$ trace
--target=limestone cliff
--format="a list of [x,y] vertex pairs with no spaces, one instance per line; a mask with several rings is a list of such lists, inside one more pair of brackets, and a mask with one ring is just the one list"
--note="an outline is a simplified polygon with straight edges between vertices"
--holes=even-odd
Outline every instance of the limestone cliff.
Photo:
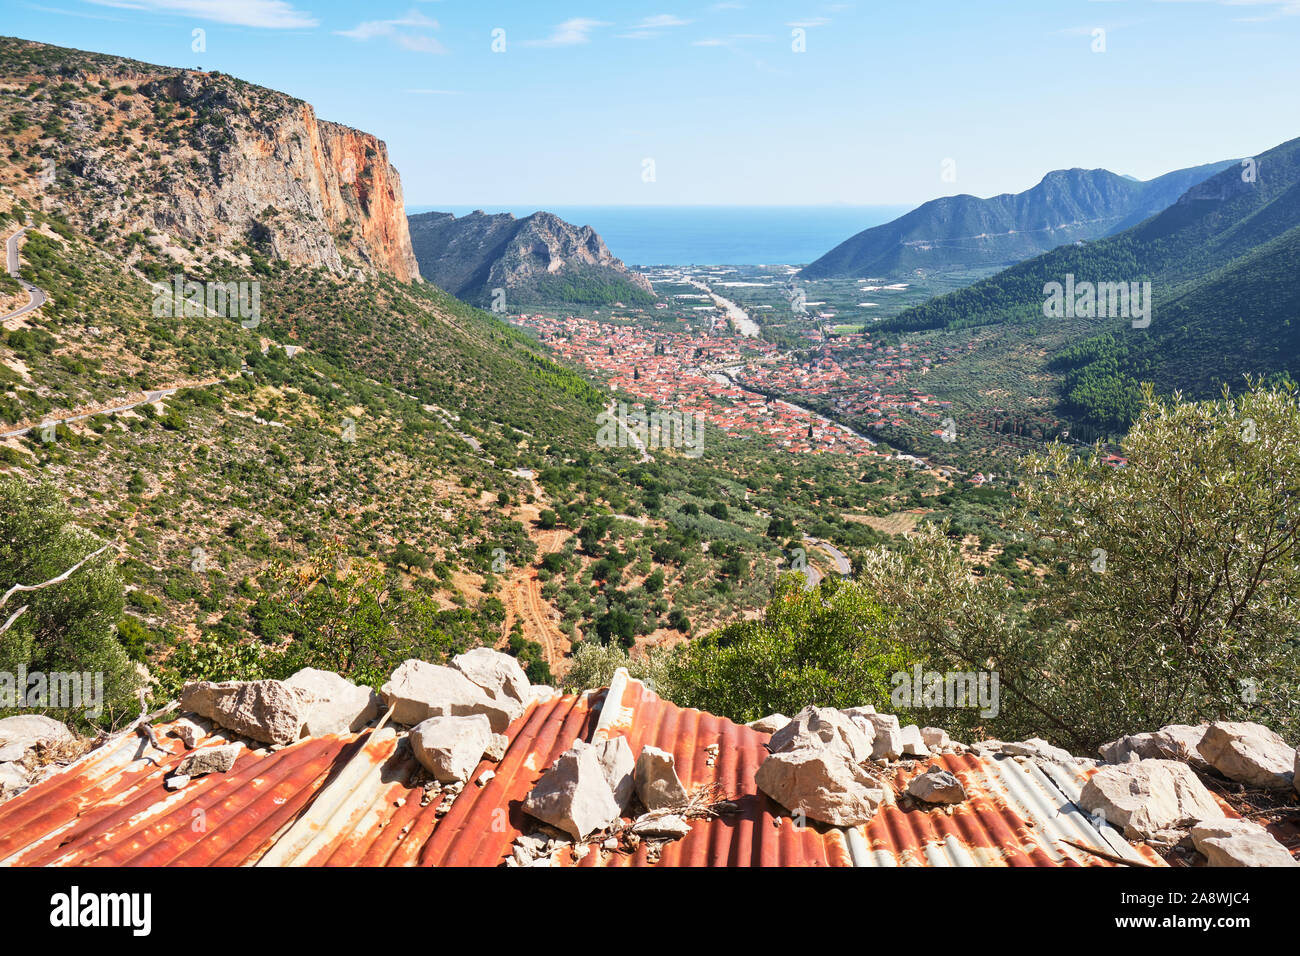
[[220,74],[158,67],[134,61],[0,38],[0,87],[14,90],[57,77],[98,95],[51,98],[44,129],[30,131],[34,137],[58,127],[57,144],[42,147],[56,165],[55,181],[39,196],[43,206],[61,211],[92,234],[164,233],[176,258],[198,245],[217,246],[341,273],[351,268],[386,272],[404,282],[419,278],[404,212],[400,177],[389,161],[386,145],[373,135],[316,118],[313,108],[300,100]]

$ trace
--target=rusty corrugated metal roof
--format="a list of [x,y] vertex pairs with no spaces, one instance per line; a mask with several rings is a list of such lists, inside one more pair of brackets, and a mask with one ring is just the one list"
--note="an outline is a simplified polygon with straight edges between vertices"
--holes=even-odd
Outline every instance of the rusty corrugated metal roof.
[[[1136,850],[1108,826],[1099,831],[1072,803],[1087,776],[1037,762],[962,754],[933,758],[962,779],[971,799],[949,811],[897,805],[886,807],[866,826],[845,830],[814,823],[801,827],[753,784],[769,736],[709,714],[671,704],[621,673],[607,692],[560,696],[531,704],[507,731],[510,743],[500,763],[481,762],[471,780],[490,768],[495,774],[482,788],[471,781],[441,817],[438,796],[422,807],[415,762],[401,732],[392,728],[305,740],[278,751],[244,751],[230,772],[198,778],[182,791],[168,792],[162,783],[186,752],[181,742],[159,735],[166,757],[131,736],[101,749],[0,806],[0,865],[27,865],[496,866],[505,862],[517,837],[538,827],[522,810],[522,801],[552,762],[578,739],[624,735],[635,753],[648,744],[674,753],[680,778],[689,789],[715,783],[738,807],[737,813],[693,821],[690,835],[662,846],[654,864],[644,843],[635,851],[594,849],[579,861],[565,848],[554,859],[560,865],[599,866],[1108,865],[1105,860],[1061,843],[1067,839],[1136,861],[1160,866],[1160,858],[1146,846]],[[898,772],[897,786],[904,789],[910,771]],[[199,746],[226,742],[216,733]]]

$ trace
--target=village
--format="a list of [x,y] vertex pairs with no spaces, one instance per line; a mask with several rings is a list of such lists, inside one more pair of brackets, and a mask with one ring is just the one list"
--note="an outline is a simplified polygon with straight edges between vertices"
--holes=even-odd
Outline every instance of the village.
[[905,460],[924,467],[924,460],[888,449],[873,439],[785,398],[798,395],[838,416],[874,419],[882,426],[903,427],[908,416],[931,420],[936,434],[950,404],[905,383],[908,375],[946,360],[946,352],[931,356],[909,342],[876,348],[867,336],[833,337],[819,335],[810,344],[817,354],[803,362],[783,348],[756,335],[746,335],[735,320],[736,307],[725,300],[708,304],[710,295],[689,292],[670,296],[655,309],[684,317],[671,325],[658,320],[653,324],[592,316],[525,314],[511,320],[532,331],[559,354],[605,376],[611,389],[622,390],[660,408],[699,416],[728,433],[741,438],[759,438],[769,446],[797,453],[831,453]]

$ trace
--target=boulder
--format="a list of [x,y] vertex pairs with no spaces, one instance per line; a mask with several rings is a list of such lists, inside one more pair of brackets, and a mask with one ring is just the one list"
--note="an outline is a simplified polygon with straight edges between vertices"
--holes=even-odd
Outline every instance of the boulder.
[[1154,759],[1104,766],[1093,773],[1083,788],[1078,803],[1087,812],[1101,811],[1108,822],[1121,829],[1129,840],[1146,840],[1163,830],[1184,829],[1196,822],[1222,819],[1225,814],[1189,766],[1177,761]]
[[745,725],[761,733],[774,734],[790,723],[790,719],[781,713],[774,713],[750,722]]
[[1198,823],[1191,828],[1191,835],[1196,849],[1206,856],[1208,865],[1218,867],[1293,867],[1300,866],[1283,845],[1258,824],[1242,819],[1225,819]]
[[262,680],[247,682],[233,681],[221,682],[201,681],[184,684],[180,696],[181,709],[210,719],[217,725],[249,738],[269,744],[286,744],[300,738],[311,700],[309,695],[278,680]]
[[238,742],[224,745],[200,748],[184,758],[179,764],[174,772],[175,775],[191,778],[216,772],[225,773],[233,767],[242,748]]
[[651,746],[644,746],[635,763],[634,780],[637,793],[645,807],[649,810],[680,807],[688,801],[688,794],[675,770],[675,757],[670,753]]
[[946,731],[940,728],[930,727],[925,727],[920,730],[922,739],[926,746],[932,749],[939,749],[948,748],[953,746],[953,742]]
[[808,706],[803,709],[784,727],[772,735],[767,746],[770,752],[776,753],[811,747],[831,747],[841,750],[856,764],[871,759],[873,731],[861,728],[851,719],[836,709]]
[[918,799],[928,803],[945,804],[961,803],[967,796],[963,786],[954,774],[942,768],[933,767],[926,772],[915,777],[909,782],[907,792]]
[[902,734],[898,719],[893,715],[872,713],[864,716],[874,731],[871,760],[898,759],[902,754]]
[[593,746],[597,752],[598,759],[620,812],[624,811],[636,790],[634,775],[636,761],[626,738],[621,735],[612,738],[596,742]]
[[1209,725],[1198,747],[1199,753],[1208,764],[1229,779],[1262,788],[1282,790],[1293,789],[1295,775],[1295,751],[1284,742],[1280,736],[1260,724],[1248,722],[1214,722]]
[[531,686],[525,673],[515,657],[486,647],[479,647],[457,656],[452,661],[451,666],[462,673],[485,692],[488,697],[512,713],[511,720],[521,715],[533,698]]
[[310,694],[314,701],[308,706],[303,735],[311,737],[355,732],[362,729],[380,714],[380,699],[370,688],[358,686],[333,672],[314,668],[304,668],[291,676],[283,683]]
[[74,736],[65,724],[43,715],[17,715],[0,720],[0,762],[8,762],[21,760],[40,742],[71,740]]
[[524,810],[532,816],[561,830],[579,841],[594,832],[611,826],[619,819],[620,811],[602,769],[597,751],[590,745],[578,741],[574,747],[560,756],[550,770],[540,778],[524,802]]
[[494,732],[503,733],[518,713],[517,705],[504,705],[489,698],[486,692],[459,670],[409,658],[397,668],[380,690],[386,706],[394,708],[393,722],[412,726],[434,716],[470,716],[474,714],[486,714]]
[[1209,725],[1204,723],[1198,726],[1172,724],[1161,728],[1157,731],[1125,736],[1101,746],[1098,751],[1105,763],[1123,763],[1133,759],[1171,759],[1186,762],[1201,770],[1207,766],[1197,749]]
[[884,785],[837,749],[807,747],[801,749],[771,754],[759,767],[754,777],[758,789],[789,810],[815,820],[838,826],[854,826],[868,822],[887,799]]
[[930,757],[930,751],[923,738],[920,728],[915,724],[902,727],[900,733],[901,748],[904,756]]
[[1059,763],[1072,763],[1075,759],[1069,752],[1054,746],[1040,738],[1031,738],[1026,741],[1003,743],[1001,747],[1002,753],[1014,756],[1022,756]]
[[490,723],[486,715],[475,714],[468,716],[441,716],[428,718],[411,729],[409,738],[412,750],[418,762],[442,784],[467,781],[491,742],[492,734]]

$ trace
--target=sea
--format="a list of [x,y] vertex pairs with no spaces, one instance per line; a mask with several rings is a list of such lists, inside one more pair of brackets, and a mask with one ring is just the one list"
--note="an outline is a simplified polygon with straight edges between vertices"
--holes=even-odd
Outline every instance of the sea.
[[[724,206],[689,205],[585,206],[544,206],[546,210],[577,226],[589,225],[600,235],[613,254],[633,267],[707,265],[801,265],[811,262],[857,232],[892,220],[915,207],[908,205]],[[408,206],[408,214],[431,211],[451,212],[459,217],[480,208],[487,213],[510,212],[520,219],[540,210],[535,206]]]

